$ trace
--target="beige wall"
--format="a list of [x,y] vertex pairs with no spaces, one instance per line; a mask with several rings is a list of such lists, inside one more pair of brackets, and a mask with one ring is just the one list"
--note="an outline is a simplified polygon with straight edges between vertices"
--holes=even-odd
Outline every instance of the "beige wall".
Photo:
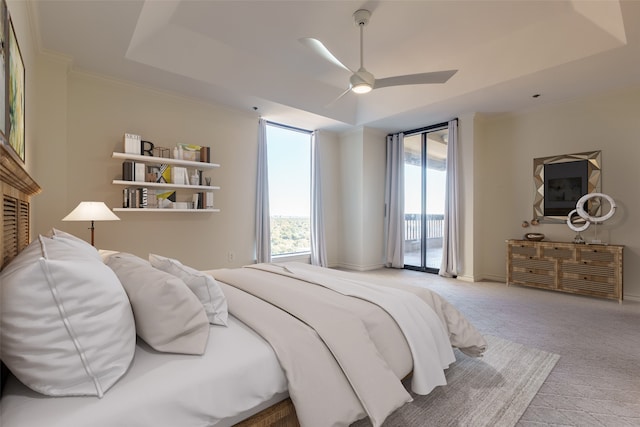
[[383,267],[384,199],[385,145],[386,133],[374,129],[358,127],[339,136],[341,183],[340,231],[339,250],[340,258],[337,266],[357,270],[369,270]]
[[364,214],[362,203],[364,187],[363,178],[364,163],[363,154],[363,140],[364,130],[360,127],[340,135],[339,142],[339,153],[341,180],[340,205],[339,211],[341,216],[340,227],[339,261],[338,266],[346,268],[359,269],[362,264],[362,219]]
[[[543,232],[549,240],[571,241],[575,233],[562,224],[545,224],[524,229],[520,226],[523,220],[531,220],[534,191],[533,182],[533,158],[597,150],[602,150],[602,191],[613,197],[619,208],[613,219],[598,227],[598,237],[613,244],[625,245],[624,258],[624,297],[640,298],[640,222],[636,221],[636,213],[640,210],[638,163],[640,156],[638,108],[640,104],[640,88],[629,88],[624,90],[588,97],[538,109],[519,114],[481,120],[476,124],[482,137],[478,144],[478,176],[483,187],[477,206],[481,223],[476,225],[476,236],[482,243],[484,256],[479,271],[481,277],[505,280],[505,239],[522,237],[525,231]],[[594,238],[594,226],[582,233],[587,241]]]

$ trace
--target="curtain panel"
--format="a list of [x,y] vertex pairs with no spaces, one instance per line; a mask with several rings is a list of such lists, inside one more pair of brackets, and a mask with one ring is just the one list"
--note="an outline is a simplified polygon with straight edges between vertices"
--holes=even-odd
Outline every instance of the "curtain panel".
[[446,185],[444,215],[442,260],[439,272],[439,275],[446,277],[456,277],[459,273],[460,268],[459,253],[459,198],[458,175],[458,156],[457,152],[458,136],[458,121],[456,119],[449,121],[448,128],[447,160],[446,171]]
[[326,267],[328,263],[327,264],[326,246],[324,228],[324,222],[323,203],[321,179],[321,166],[319,142],[319,136],[317,131],[313,131],[311,139],[311,215],[310,221],[311,228],[310,232],[311,246],[311,264],[319,266]]
[[255,239],[256,263],[266,263],[271,262],[270,231],[270,213],[269,204],[268,169],[267,144],[266,137],[266,120],[260,119],[258,125],[258,152],[256,206],[256,235]]
[[404,268],[404,155],[404,134],[400,133],[387,136],[386,153],[385,194],[385,221],[384,225],[385,241],[385,266],[395,268]]

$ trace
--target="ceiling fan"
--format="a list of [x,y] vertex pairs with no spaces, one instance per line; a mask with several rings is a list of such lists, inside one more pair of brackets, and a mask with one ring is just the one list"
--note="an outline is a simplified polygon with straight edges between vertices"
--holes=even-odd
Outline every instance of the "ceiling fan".
[[440,71],[390,77],[378,79],[364,68],[363,61],[363,29],[368,23],[372,12],[365,9],[359,9],[353,13],[354,20],[360,31],[360,68],[356,71],[351,70],[339,61],[324,45],[321,41],[313,38],[301,38],[299,41],[313,50],[318,54],[336,65],[352,73],[350,80],[349,88],[340,95],[336,100],[338,100],[350,91],[359,94],[367,93],[374,89],[393,86],[424,84],[439,84],[447,82],[458,70],[452,70]]

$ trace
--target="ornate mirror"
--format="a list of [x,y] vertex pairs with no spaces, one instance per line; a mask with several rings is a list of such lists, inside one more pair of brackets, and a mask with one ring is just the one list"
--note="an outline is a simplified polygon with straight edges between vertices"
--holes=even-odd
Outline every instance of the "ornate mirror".
[[[566,223],[567,216],[575,207],[579,198],[588,193],[601,192],[601,151],[588,152],[538,158],[533,160],[533,170],[535,194],[533,209],[533,218],[541,222],[554,223]],[[593,199],[587,208],[594,216],[600,208],[600,201]]]

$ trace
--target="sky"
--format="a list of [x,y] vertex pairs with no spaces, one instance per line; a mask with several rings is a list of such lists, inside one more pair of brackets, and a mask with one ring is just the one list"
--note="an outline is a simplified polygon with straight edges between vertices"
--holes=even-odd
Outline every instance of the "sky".
[[[427,214],[444,214],[445,187],[446,179],[446,172],[427,168]],[[421,180],[421,167],[415,165],[405,164],[405,214],[421,214],[420,200],[421,188],[420,184]]]
[[311,134],[295,131],[274,126],[267,126],[267,145],[269,186],[270,216],[287,216],[310,217],[310,196]]

